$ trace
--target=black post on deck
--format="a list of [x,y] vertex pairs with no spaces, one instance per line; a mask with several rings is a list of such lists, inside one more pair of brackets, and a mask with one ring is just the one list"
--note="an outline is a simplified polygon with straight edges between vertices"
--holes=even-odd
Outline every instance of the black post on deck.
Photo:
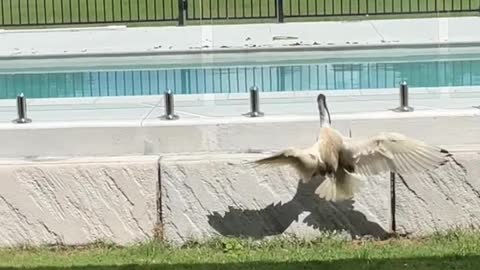
[[283,23],[284,21],[284,9],[283,0],[277,0],[277,18],[279,23]]
[[261,117],[265,114],[261,112],[260,111],[259,95],[259,91],[258,87],[254,86],[250,88],[250,106],[251,110],[250,112],[245,114],[245,116],[252,117]]
[[27,107],[26,98],[23,93],[18,94],[16,99],[17,109],[17,114],[18,118],[12,121],[15,123],[22,124],[24,124],[32,122],[27,116]]
[[174,113],[174,98],[173,93],[171,90],[167,90],[164,95],[165,105],[165,113],[163,116],[159,117],[164,120],[175,120],[179,119],[179,116]]
[[178,0],[178,26],[184,26],[185,24],[186,15],[187,7],[187,0]]

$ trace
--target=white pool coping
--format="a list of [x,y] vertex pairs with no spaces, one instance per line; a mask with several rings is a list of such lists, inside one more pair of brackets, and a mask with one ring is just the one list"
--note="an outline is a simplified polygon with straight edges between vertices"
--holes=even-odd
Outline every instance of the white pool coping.
[[0,57],[4,60],[66,57],[147,55],[198,54],[252,52],[278,50],[344,50],[376,48],[383,47],[388,48],[428,46],[432,47],[467,46],[480,43],[480,37],[473,35],[471,29],[480,28],[480,17],[463,17],[408,19],[366,20],[359,21],[272,23],[251,24],[175,26],[149,27],[130,27],[120,26],[27,30],[0,30]]

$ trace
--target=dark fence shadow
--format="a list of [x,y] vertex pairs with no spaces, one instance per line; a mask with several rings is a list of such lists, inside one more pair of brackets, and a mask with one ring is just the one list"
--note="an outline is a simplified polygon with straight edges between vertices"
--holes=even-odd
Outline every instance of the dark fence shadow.
[[302,221],[315,229],[326,231],[339,230],[349,231],[352,237],[369,235],[380,238],[385,238],[388,234],[381,226],[376,223],[370,221],[360,212],[355,210],[353,206],[353,200],[336,203],[332,203],[319,198],[314,192],[322,180],[317,178],[305,184],[299,181],[296,193],[290,201],[283,203],[271,204],[263,209],[256,210],[240,209],[229,207],[228,211],[223,216],[216,212],[208,216],[208,222],[217,232],[224,236],[229,236],[259,238],[281,234],[295,221],[297,221],[300,214],[306,211],[311,213]]
[[[403,269],[435,270],[444,269],[452,269],[473,270],[480,269],[480,257],[476,256],[445,256],[441,257],[404,258],[386,259],[348,259],[328,261],[281,262],[266,262],[226,263],[222,264],[218,263],[184,264],[169,264],[141,265],[135,264],[131,265],[113,266],[99,266],[93,265],[78,267],[43,267],[25,268],[33,270],[62,270],[66,269],[83,270],[97,270],[102,269],[109,270],[118,269],[122,270],[147,269],[182,270],[184,269],[207,270],[218,269],[263,270],[267,269],[286,270],[309,269],[333,269],[337,270],[368,269],[386,269],[390,270]],[[0,267],[0,270],[13,269],[23,269],[21,268],[12,268]]]

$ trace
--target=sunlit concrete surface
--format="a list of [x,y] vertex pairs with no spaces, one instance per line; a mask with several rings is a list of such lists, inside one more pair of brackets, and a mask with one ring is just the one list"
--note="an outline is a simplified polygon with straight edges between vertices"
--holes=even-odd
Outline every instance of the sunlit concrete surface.
[[[81,99],[47,99],[29,100],[27,116],[33,120],[31,124],[16,124],[11,122],[16,118],[15,100],[0,100],[0,138],[10,143],[0,148],[0,157],[49,156],[134,155],[208,151],[245,151],[249,149],[276,149],[287,144],[298,145],[310,143],[318,127],[318,113],[315,99],[318,91],[292,93],[261,93],[260,98],[260,110],[265,113],[265,117],[251,118],[242,115],[251,110],[247,93],[230,96],[221,95],[175,96],[175,112],[181,119],[174,121],[160,120],[165,108],[162,96],[89,98]],[[421,89],[410,89],[410,105],[414,107],[414,112],[400,113],[391,111],[399,105],[398,90],[326,91],[334,125],[345,134],[351,131],[354,136],[362,136],[372,130],[395,130],[439,144],[447,145],[478,144],[480,132],[476,122],[480,113],[474,106],[480,105],[480,92],[473,88],[435,90]],[[271,140],[269,136],[273,131],[277,136],[276,140]]]
[[345,22],[315,22],[224,25],[207,25],[178,27],[174,26],[158,27],[132,27],[116,26],[67,29],[15,30],[1,30],[0,56],[10,58],[68,56],[136,54],[159,54],[206,52],[221,51],[225,52],[243,50],[255,51],[267,49],[282,49],[315,48],[319,49],[344,48],[349,49],[370,46],[381,46],[386,47],[411,45],[467,43],[480,42],[479,38],[467,30],[480,27],[480,17],[460,17],[458,18],[439,18],[353,21]]
[[[264,170],[250,168],[244,163],[262,155],[247,152],[269,152],[292,146],[302,147],[314,143],[319,125],[315,98],[318,92],[307,92],[262,96],[261,110],[267,113],[265,117],[251,118],[240,115],[250,109],[246,96],[187,96],[176,100],[176,109],[181,118],[175,121],[165,121],[158,118],[163,112],[162,97],[124,98],[98,98],[78,100],[31,100],[29,107],[30,124],[17,124],[10,122],[16,115],[13,101],[2,101],[0,140],[7,142],[0,150],[3,161],[0,172],[3,176],[0,209],[4,245],[53,243],[81,244],[101,239],[123,244],[156,237],[179,244],[192,239],[203,239],[218,235],[242,235],[260,237],[285,233],[303,237],[314,237],[324,230],[347,230],[353,237],[367,235],[384,236],[390,229],[388,176],[369,179],[354,201],[337,205],[324,202],[311,195],[317,183],[298,185],[298,178],[290,169]],[[411,91],[411,103],[415,112],[400,113],[389,110],[398,106],[398,94],[391,90],[353,93],[326,92],[334,127],[344,134],[362,138],[384,131],[396,131],[444,147],[452,152],[459,163],[452,162],[436,171],[414,176],[404,176],[407,184],[397,181],[397,232],[420,235],[457,226],[477,226],[480,219],[478,178],[480,165],[479,124],[480,110],[472,107],[480,101],[474,89],[444,89]],[[70,162],[66,157],[77,156],[85,162]],[[76,223],[64,228],[64,219]],[[97,231],[87,231],[88,226],[95,226]],[[113,160],[122,156],[121,162],[110,161],[109,155]],[[70,208],[77,205],[78,215]],[[92,198],[88,203],[81,198]]]
[[1,180],[0,203],[0,246],[21,246],[61,244],[68,245],[82,245],[100,241],[119,244],[130,244],[153,239],[159,219],[157,210],[158,196],[158,157],[152,156],[131,157],[99,158],[47,159],[15,160],[0,160],[0,176]]
[[[390,195],[390,174],[368,178],[354,199],[343,202],[331,203],[318,198],[314,193],[322,179],[317,179],[307,184],[302,184],[294,170],[288,167],[271,169],[267,168],[255,168],[247,163],[266,155],[264,154],[211,154],[170,155],[162,158],[160,169],[163,229],[165,241],[180,244],[193,240],[203,240],[218,236],[232,236],[251,237],[256,239],[283,234],[309,238],[315,237],[326,231],[341,231],[353,238],[372,236],[382,238],[392,231]],[[480,148],[470,149],[466,152],[458,151],[453,152],[455,160],[451,160],[443,167],[427,172],[411,175],[403,175],[404,182],[396,175],[396,199],[395,210],[396,232],[405,235],[421,236],[456,228],[468,228],[480,226],[480,183],[478,179],[480,172]]]
[[167,156],[162,158],[160,170],[162,206],[162,217],[165,241],[180,244],[193,240],[203,240],[218,236],[250,237],[256,239],[273,236],[284,235],[309,238],[319,236],[321,231],[345,230],[350,237],[361,237],[367,235],[384,238],[389,231],[390,222],[389,209],[389,182],[381,177],[370,179],[356,199],[334,204],[318,198],[314,192],[319,183],[319,178],[307,184],[301,183],[297,174],[289,167],[277,169],[254,168],[246,163],[264,156],[260,154],[199,154],[195,155]]

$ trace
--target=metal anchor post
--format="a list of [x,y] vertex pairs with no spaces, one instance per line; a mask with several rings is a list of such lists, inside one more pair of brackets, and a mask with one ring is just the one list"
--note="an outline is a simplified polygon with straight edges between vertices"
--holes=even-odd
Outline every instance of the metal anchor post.
[[406,81],[403,81],[400,85],[400,106],[395,109],[394,110],[394,111],[399,112],[410,112],[414,111],[414,108],[409,106],[409,102],[408,85]]
[[250,88],[250,104],[251,110],[250,112],[245,114],[246,116],[253,117],[260,117],[264,116],[264,113],[260,112],[259,103],[259,91],[258,87],[254,86]]
[[17,113],[18,118],[12,121],[15,123],[22,124],[28,123],[31,123],[32,121],[31,119],[27,118],[27,109],[26,98],[23,93],[20,93],[17,97],[16,99]]
[[171,90],[167,90],[164,95],[165,103],[165,115],[161,116],[161,119],[166,120],[175,120],[179,119],[179,116],[174,114],[174,98],[173,94]]

